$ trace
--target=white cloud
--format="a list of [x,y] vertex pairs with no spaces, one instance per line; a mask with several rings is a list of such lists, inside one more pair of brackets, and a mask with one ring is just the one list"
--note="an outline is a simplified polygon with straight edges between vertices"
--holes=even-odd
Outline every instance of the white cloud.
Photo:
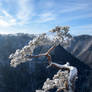
[[71,27],[71,33],[74,34],[79,35],[84,34],[88,34],[92,35],[92,24],[85,24],[87,25],[74,26]]
[[[0,13],[1,11],[0,18],[1,19],[8,24],[9,24],[9,26],[23,25],[29,22],[27,21],[30,21],[31,17],[32,19],[34,7],[33,6],[33,0],[11,0],[13,1],[9,0],[6,0],[5,3],[6,3],[5,6],[7,3],[7,9],[4,9],[4,5],[3,2],[1,2]],[[16,10],[15,13],[16,14],[11,14],[8,12],[15,12],[12,10]]]
[[[29,21],[32,16],[33,10],[32,0],[16,0],[17,4],[17,7],[15,8],[18,8],[16,14],[14,15],[9,14],[7,11],[8,10],[3,9],[3,6],[0,10],[1,14],[0,15],[0,23],[1,25],[0,26],[6,27],[5,26],[7,27],[10,26],[8,27],[12,26],[21,25],[25,24]],[[7,0],[7,3],[10,3],[10,0]],[[29,5],[31,5],[31,9],[30,6]],[[16,17],[13,17],[14,16]]]
[[0,21],[0,26],[5,27],[10,26],[9,23],[5,22],[7,21],[1,20]]
[[90,14],[83,14],[75,16],[73,16],[66,18],[62,19],[63,23],[66,22],[67,22],[79,19],[83,19],[86,18],[84,19],[88,18],[92,18],[92,13],[88,13]]
[[80,28],[87,29],[89,29],[87,28],[92,29],[92,24],[86,24],[88,25],[84,25],[73,27],[76,28]]
[[84,10],[88,8],[88,4],[76,4],[75,2],[75,4],[67,6],[62,9],[61,10],[60,12],[61,14],[66,13],[77,11],[82,10]]
[[17,15],[16,14],[18,21],[19,19],[19,24],[24,24],[30,20],[32,18],[33,14],[34,7],[33,6],[33,0],[18,0],[18,5],[19,7]]
[[7,17],[11,18],[12,17],[7,11],[3,10],[2,9],[2,13]]
[[42,13],[39,15],[38,16],[39,19],[35,22],[39,23],[43,23],[51,21],[56,19],[56,17],[54,13],[52,12],[44,12],[46,13]]
[[14,19],[9,20],[9,21],[2,19],[0,19],[0,27],[10,27],[16,25],[16,20]]
[[48,17],[54,15],[50,12],[45,12],[47,13],[43,13],[38,16],[43,17],[45,17],[43,18]]
[[16,25],[16,19],[12,17],[14,16],[12,16],[6,11],[2,9],[1,11],[2,15],[0,15],[0,27],[9,27],[15,25]]

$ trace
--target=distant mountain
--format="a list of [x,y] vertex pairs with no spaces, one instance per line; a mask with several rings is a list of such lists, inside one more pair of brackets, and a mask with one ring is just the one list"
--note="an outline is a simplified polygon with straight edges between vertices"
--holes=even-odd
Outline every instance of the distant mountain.
[[67,48],[66,46],[66,50],[78,58],[86,64],[88,64],[91,68],[92,66],[92,36],[88,35],[80,35],[82,36],[77,36],[73,37],[72,41],[71,39],[71,43]]
[[[40,89],[47,78],[52,78],[55,73],[59,70],[54,68],[55,67],[46,68],[48,64],[47,62],[47,58],[45,57],[38,58],[36,59],[32,59],[32,61],[21,64],[15,68],[10,67],[9,62],[10,64],[10,59],[9,61],[8,57],[11,53],[15,52],[16,49],[20,49],[36,36],[32,35],[24,34],[18,34],[16,35],[0,35],[0,92],[33,92],[37,89]],[[79,77],[77,82],[76,83],[76,92],[91,92],[92,90],[92,85],[91,87],[92,82],[91,77],[92,79],[92,69],[86,64],[80,60],[75,57],[75,56],[71,54],[62,47],[60,45],[58,46],[57,46],[51,54],[52,56],[52,61],[61,64],[65,64],[67,61],[70,62],[71,65],[77,67],[78,69],[78,77]],[[48,43],[48,45],[44,47],[44,46],[37,47],[34,52],[34,54],[36,54],[47,51],[47,49],[51,47],[51,43]]]
[[27,44],[29,44],[27,43],[35,37],[36,36],[32,34],[32,35],[21,33],[16,33],[18,34],[10,35],[12,34],[4,35],[0,35],[0,63],[3,63],[4,60],[4,64],[5,63],[9,63],[10,62],[5,62],[5,61],[9,61],[9,58],[8,58],[10,54],[15,52],[17,50],[15,49],[20,49]]
[[[25,34],[21,33],[17,33],[19,34],[10,35],[12,34],[6,35],[0,35],[0,92],[29,92],[27,91],[29,88],[29,84],[30,86],[29,82],[30,84],[29,80],[31,81],[29,74],[29,63],[23,64],[21,64],[23,65],[19,67],[15,69],[15,68],[10,67],[10,62],[9,58],[8,58],[10,54],[15,52],[17,50],[15,49],[20,49],[27,44],[29,44],[27,43],[35,37],[34,35]],[[26,81],[25,78],[25,77],[27,77]],[[24,88],[24,89],[22,88],[23,86]]]

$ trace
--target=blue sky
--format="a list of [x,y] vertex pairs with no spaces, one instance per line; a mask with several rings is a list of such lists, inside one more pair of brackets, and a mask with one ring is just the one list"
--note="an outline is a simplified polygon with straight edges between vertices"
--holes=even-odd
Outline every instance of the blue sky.
[[46,32],[58,25],[62,26],[66,26],[66,25],[70,26],[71,34],[76,35],[84,34],[88,34],[92,35],[92,0],[0,0],[0,33],[2,34],[6,34],[23,33],[28,33],[32,34],[34,33],[38,34],[41,33]]

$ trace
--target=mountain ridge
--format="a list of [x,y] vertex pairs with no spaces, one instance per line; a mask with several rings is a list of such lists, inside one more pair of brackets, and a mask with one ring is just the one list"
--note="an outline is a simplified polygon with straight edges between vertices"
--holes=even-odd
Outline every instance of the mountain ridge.
[[92,36],[88,35],[83,35],[79,36],[73,37],[70,43],[71,44],[67,46],[66,49],[66,50],[78,58],[82,61],[89,65],[91,68],[92,66]]

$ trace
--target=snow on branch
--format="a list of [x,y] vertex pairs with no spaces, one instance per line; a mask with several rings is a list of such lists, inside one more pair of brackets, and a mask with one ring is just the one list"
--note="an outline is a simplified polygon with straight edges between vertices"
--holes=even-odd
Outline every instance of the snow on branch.
[[11,66],[15,67],[19,64],[30,60],[30,62],[33,57],[47,56],[49,61],[48,63],[50,64],[50,60],[51,58],[49,54],[50,53],[52,49],[48,50],[48,52],[43,54],[38,54],[40,55],[33,56],[33,52],[36,47],[38,46],[42,46],[43,44],[43,46],[48,44],[48,40],[49,41],[51,42],[53,46],[50,48],[55,48],[58,44],[62,44],[60,45],[64,44],[68,43],[68,42],[71,37],[71,35],[69,33],[69,27],[67,26],[64,27],[60,26],[56,26],[55,28],[51,30],[47,33],[44,33],[39,35],[34,39],[28,43],[29,44],[25,46],[20,50],[21,49],[16,50],[16,52],[11,54],[9,57],[11,60],[11,64],[10,62]]
[[69,81],[71,84],[70,80],[71,82],[73,78],[76,77],[77,79],[77,72],[78,72],[76,67],[70,66],[69,62],[65,63],[67,64],[62,65],[55,63],[52,62],[50,66],[52,66],[56,67],[60,69],[65,69],[69,71]]
[[[62,65],[55,63],[51,63],[51,67],[52,66],[56,67],[60,69],[57,73],[58,74],[54,75],[53,79],[51,80],[48,78],[44,84],[42,88],[42,90],[36,90],[36,92],[49,92],[49,90],[56,88],[57,91],[55,92],[63,92],[61,91],[66,92],[75,92],[75,84],[77,77],[77,72],[78,72],[76,67],[70,66],[69,63],[67,63],[63,65]],[[61,70],[64,69],[63,71]]]
[[[42,56],[46,56],[48,58],[48,62],[49,66],[53,66],[58,68],[60,69],[64,69],[69,71],[68,84],[69,92],[73,92],[73,88],[74,90],[73,85],[74,87],[73,82],[74,84],[77,77],[77,68],[69,65],[69,63],[67,63],[63,65],[62,65],[55,63],[52,62],[50,53],[58,44],[62,44],[60,45],[68,43],[67,40],[68,42],[71,37],[71,35],[69,33],[69,27],[65,26],[67,27],[56,26],[58,27],[56,27],[48,32],[49,33],[46,33],[39,35],[34,39],[27,44],[29,45],[24,46],[21,50],[17,49],[19,50],[15,50],[17,51],[9,56],[9,57],[11,60],[11,66],[15,67],[19,64],[30,60],[30,62],[32,58],[37,58]],[[36,47],[39,46],[48,44],[49,39],[53,44],[52,45],[52,46],[47,52],[38,54],[39,55],[33,55],[33,52]],[[60,92],[59,90],[58,92]]]

